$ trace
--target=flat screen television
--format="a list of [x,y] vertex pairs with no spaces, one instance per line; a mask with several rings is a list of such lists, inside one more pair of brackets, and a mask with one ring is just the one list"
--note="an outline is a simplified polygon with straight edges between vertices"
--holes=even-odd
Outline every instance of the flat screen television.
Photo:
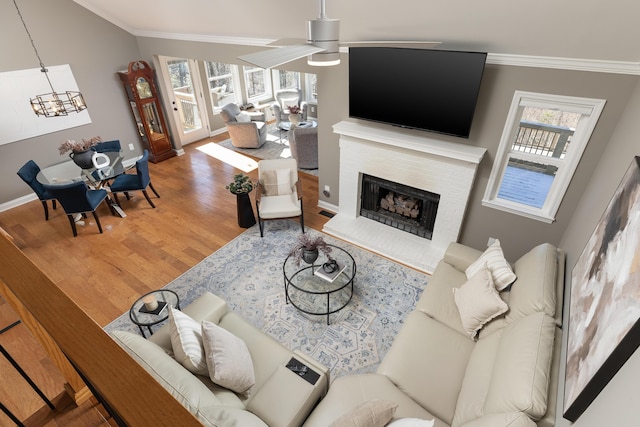
[[468,138],[475,110],[487,53],[459,51],[405,48],[371,47],[359,47],[349,49],[349,117]]

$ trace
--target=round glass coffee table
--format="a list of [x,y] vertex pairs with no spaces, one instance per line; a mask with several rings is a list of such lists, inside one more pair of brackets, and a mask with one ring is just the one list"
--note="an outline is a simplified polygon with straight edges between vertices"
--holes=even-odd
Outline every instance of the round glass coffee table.
[[[330,315],[343,309],[352,300],[356,273],[356,263],[353,257],[346,250],[334,245],[327,245],[332,248],[329,258],[321,252],[317,260],[312,264],[307,264],[303,261],[297,266],[293,256],[289,255],[285,260],[283,266],[283,272],[286,301],[302,312],[311,315],[319,315],[326,316],[328,325],[330,321]],[[330,264],[333,259],[337,265]]]
[[[179,298],[175,292],[167,289],[160,289],[144,294],[133,303],[129,311],[129,316],[132,322],[138,326],[143,337],[147,338],[144,329],[145,327],[148,331],[151,336],[153,333],[151,326],[155,325],[164,321],[168,318],[169,306],[180,309]],[[146,302],[151,301],[157,301],[157,306],[152,310],[148,310]]]

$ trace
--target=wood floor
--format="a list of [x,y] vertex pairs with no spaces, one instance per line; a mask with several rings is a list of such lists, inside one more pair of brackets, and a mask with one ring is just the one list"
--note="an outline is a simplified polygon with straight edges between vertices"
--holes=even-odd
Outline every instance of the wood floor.
[[[151,180],[161,199],[154,199],[156,209],[152,209],[140,192],[134,193],[130,201],[120,197],[120,204],[127,214],[126,218],[113,217],[104,204],[98,210],[104,233],[100,234],[91,214],[86,220],[86,226],[78,226],[78,237],[74,238],[67,218],[61,208],[50,210],[50,220],[45,222],[42,206],[38,200],[0,213],[0,226],[13,236],[15,243],[66,293],[100,325],[104,326],[121,314],[142,294],[165,285],[244,231],[237,225],[235,197],[224,188],[239,170],[201,151],[197,147],[227,139],[227,133],[185,146],[186,154],[150,166]],[[108,426],[95,401],[90,401],[78,408],[64,401],[63,379],[25,327],[20,324],[0,336],[0,344],[13,356],[50,400],[59,400],[57,406],[65,409],[53,414],[6,360],[1,359],[0,401],[27,425],[63,426]],[[318,179],[312,175],[300,173],[304,197],[305,226],[320,230],[328,219],[317,206],[318,196]],[[17,320],[16,313],[0,299],[0,330]],[[0,426],[13,425],[10,419],[0,411]],[[257,180],[257,169],[247,174]]]

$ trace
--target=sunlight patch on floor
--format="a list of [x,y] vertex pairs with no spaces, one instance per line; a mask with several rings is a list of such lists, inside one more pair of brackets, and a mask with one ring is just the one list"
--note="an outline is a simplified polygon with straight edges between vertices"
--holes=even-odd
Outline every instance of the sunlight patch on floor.
[[235,151],[225,148],[216,143],[211,142],[207,144],[197,147],[198,150],[206,154],[247,173],[256,169],[258,165],[256,161]]

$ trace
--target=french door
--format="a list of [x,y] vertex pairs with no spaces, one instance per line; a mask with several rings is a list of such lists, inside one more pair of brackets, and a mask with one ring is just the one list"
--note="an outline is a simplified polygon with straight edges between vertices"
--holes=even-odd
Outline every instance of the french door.
[[163,78],[169,94],[176,131],[175,136],[179,138],[182,146],[186,144],[208,137],[210,134],[201,82],[197,65],[195,60],[160,56],[160,60]]

